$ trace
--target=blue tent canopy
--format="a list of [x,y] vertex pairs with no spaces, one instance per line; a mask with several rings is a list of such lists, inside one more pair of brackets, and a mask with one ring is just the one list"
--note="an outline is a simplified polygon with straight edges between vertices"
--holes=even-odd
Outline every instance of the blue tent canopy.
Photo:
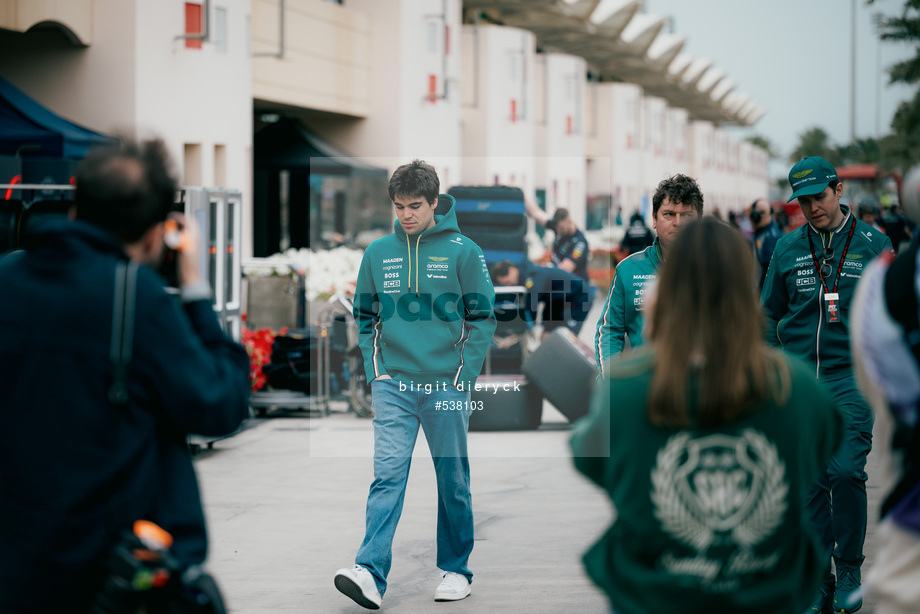
[[116,139],[86,129],[55,114],[0,77],[0,155],[70,159],[75,160],[84,158],[90,146],[117,143]]

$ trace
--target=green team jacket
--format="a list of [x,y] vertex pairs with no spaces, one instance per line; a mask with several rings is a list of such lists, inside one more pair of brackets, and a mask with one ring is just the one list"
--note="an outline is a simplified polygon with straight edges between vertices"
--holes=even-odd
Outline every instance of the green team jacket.
[[653,244],[642,251],[628,256],[617,264],[603,311],[600,316],[597,326],[595,344],[595,351],[598,370],[604,375],[611,358],[621,353],[625,347],[624,338],[628,337],[632,348],[642,345],[642,311],[650,286],[656,278],[661,259],[660,243],[656,236]]
[[[610,378],[595,391],[589,415],[573,424],[571,443],[576,468],[608,493],[616,510],[616,521],[582,558],[588,575],[607,594],[617,614],[804,613],[823,580],[827,559],[806,513],[807,493],[842,440],[844,420],[827,390],[815,379],[810,366],[792,356],[784,355],[791,375],[788,401],[782,406],[768,399],[731,422],[712,427],[669,428],[652,425],[645,412],[655,359],[649,345],[609,365]],[[696,407],[690,400],[690,415]]]
[[[891,249],[891,242],[883,233],[854,218],[848,206],[842,205],[846,218],[837,230],[821,234],[808,223],[788,233],[778,241],[768,269],[761,296],[766,322],[766,342],[799,356],[814,367],[816,377],[833,380],[849,376],[852,371],[849,337],[849,316],[857,283],[869,262],[884,250]],[[819,277],[809,244],[809,234],[820,264],[823,246],[828,244],[834,249],[834,256],[829,262],[833,271],[826,283],[828,292],[832,291],[849,231],[855,221],[856,225],[840,271],[838,287],[840,322],[828,322],[825,311],[825,289]]]
[[462,381],[466,391],[477,379],[496,327],[493,311],[495,295],[487,265],[481,250],[474,242],[460,233],[456,220],[453,197],[443,194],[438,197],[442,208],[446,199],[451,205],[446,215],[435,215],[436,225],[418,235],[407,236],[397,220],[394,224],[394,233],[371,243],[366,250],[358,274],[353,312],[358,328],[367,381],[386,374],[406,384],[449,384],[457,387]]

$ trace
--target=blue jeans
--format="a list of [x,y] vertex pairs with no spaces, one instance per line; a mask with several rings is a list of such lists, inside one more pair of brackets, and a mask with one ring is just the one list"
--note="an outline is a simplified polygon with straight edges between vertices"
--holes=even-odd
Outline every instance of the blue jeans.
[[374,412],[374,477],[367,500],[365,537],[356,555],[355,563],[368,568],[374,577],[380,594],[384,594],[387,586],[386,581],[392,562],[392,542],[402,509],[412,455],[420,424],[424,432],[434,464],[438,490],[437,565],[441,570],[462,574],[471,582],[472,574],[468,567],[468,559],[474,545],[474,523],[470,490],[470,474],[467,445],[470,394],[450,387],[437,391],[413,390],[395,380],[375,380],[372,384],[372,405]]
[[843,442],[808,494],[806,502],[808,511],[817,532],[828,554],[833,554],[837,567],[859,568],[864,560],[863,549],[866,534],[867,516],[866,463],[871,447],[873,420],[872,412],[860,394],[853,378],[849,377],[839,380],[823,382],[832,394],[847,419]]

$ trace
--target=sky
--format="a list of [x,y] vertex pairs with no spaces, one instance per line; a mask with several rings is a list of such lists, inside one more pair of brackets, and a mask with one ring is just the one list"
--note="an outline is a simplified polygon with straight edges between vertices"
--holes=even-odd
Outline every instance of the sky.
[[[770,177],[784,176],[791,166],[787,159],[799,141],[799,135],[816,125],[827,131],[834,146],[851,142],[852,59],[851,0],[645,0],[645,13],[671,16],[673,33],[688,38],[682,52],[697,58],[710,58],[736,85],[734,92],[747,94],[767,110],[752,128],[729,130],[739,140],[756,133],[766,137],[781,156],[781,160],[771,162]],[[905,85],[889,86],[886,68],[915,54],[916,47],[909,44],[879,41],[873,23],[873,15],[880,12],[889,16],[901,14],[904,0],[878,0],[867,6],[865,0],[856,0],[856,93],[855,138],[877,137],[888,133],[891,119],[899,103],[912,97],[916,89]]]

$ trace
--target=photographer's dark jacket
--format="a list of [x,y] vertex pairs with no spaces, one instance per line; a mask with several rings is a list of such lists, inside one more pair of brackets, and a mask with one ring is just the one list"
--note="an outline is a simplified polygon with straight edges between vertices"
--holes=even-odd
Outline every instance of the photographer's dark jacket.
[[4,527],[0,548],[0,612],[83,612],[105,577],[104,559],[113,542],[137,519],[152,520],[174,535],[173,553],[188,564],[202,562],[206,555],[205,523],[196,479],[186,442],[186,434],[223,435],[234,431],[248,414],[249,364],[245,350],[222,333],[209,301],[201,300],[182,304],[164,290],[162,278],[144,265],[138,270],[133,350],[128,375],[128,403],[114,407],[106,395],[111,381],[110,347],[116,262],[128,258],[112,236],[89,224],[60,220],[36,229],[25,239],[24,251],[0,256],[0,340],[0,526]]

